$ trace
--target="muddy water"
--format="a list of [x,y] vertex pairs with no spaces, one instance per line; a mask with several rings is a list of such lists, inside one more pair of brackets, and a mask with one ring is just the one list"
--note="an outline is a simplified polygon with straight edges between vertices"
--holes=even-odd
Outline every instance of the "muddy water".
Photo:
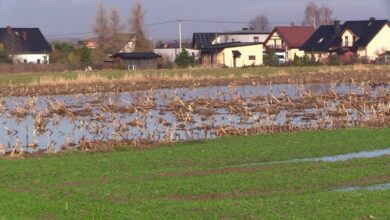
[[[164,89],[141,92],[106,93],[30,97],[3,97],[0,110],[0,144],[10,151],[19,143],[24,150],[30,152],[46,149],[51,146],[58,150],[66,146],[77,147],[81,141],[133,140],[146,139],[155,142],[166,140],[174,141],[196,139],[215,138],[217,128],[227,126],[243,129],[261,125],[285,125],[288,121],[292,126],[308,128],[317,126],[318,119],[307,120],[301,115],[314,113],[328,120],[329,118],[325,113],[339,104],[340,100],[327,100],[325,104],[328,109],[317,109],[309,108],[293,110],[283,109],[277,113],[253,112],[251,116],[246,118],[225,108],[214,108],[211,115],[191,114],[191,120],[183,121],[178,119],[177,113],[166,108],[177,99],[184,101],[203,99],[213,100],[217,99],[221,102],[239,100],[249,104],[260,106],[269,105],[268,101],[256,101],[255,97],[270,97],[277,102],[279,98],[289,97],[293,100],[300,98],[304,94],[320,95],[327,93],[334,93],[340,96],[347,94],[363,95],[374,97],[380,94],[390,95],[390,85],[372,86],[357,84],[309,84],[305,85],[289,84],[281,85],[253,86],[220,86],[196,88]],[[153,100],[153,107],[144,111],[126,112],[107,110],[107,106],[126,107],[139,105],[147,100]],[[361,120],[371,115],[369,110],[362,112],[352,108],[348,116],[350,120]],[[66,105],[67,111],[75,112],[70,116],[66,114],[54,114],[49,110],[60,103]],[[43,132],[37,131],[34,124],[38,113],[42,114],[47,123]],[[142,126],[134,125],[134,121],[142,121]],[[287,121],[287,115],[292,113],[296,114]],[[34,144],[37,148],[33,149],[26,146]],[[17,115],[18,109],[22,109],[22,114]],[[211,109],[201,109],[202,111]]]

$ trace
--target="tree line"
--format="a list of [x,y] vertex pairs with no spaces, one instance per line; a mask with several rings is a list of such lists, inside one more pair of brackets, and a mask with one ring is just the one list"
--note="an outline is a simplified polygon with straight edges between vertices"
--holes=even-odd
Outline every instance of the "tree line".
[[[331,18],[333,13],[333,10],[328,6],[324,5],[320,6],[316,4],[313,2],[309,2],[306,6],[304,12],[303,20],[302,25],[311,26],[312,26],[317,29],[319,26],[324,25],[332,24],[333,23],[333,19]],[[271,30],[271,25],[269,21],[269,20],[265,14],[260,14],[251,19],[248,24],[249,27],[255,29],[253,30],[267,32]],[[293,21],[292,23],[290,24],[295,25]]]
[[117,8],[113,7],[108,11],[102,2],[99,3],[92,28],[95,36],[92,41],[96,42],[96,48],[92,49],[87,48],[85,44],[81,47],[76,46],[70,43],[58,41],[53,42],[52,45],[54,51],[51,57],[51,63],[57,63],[68,64],[75,67],[80,66],[84,66],[94,64],[102,64],[103,60],[113,54],[122,51],[128,42],[132,42],[134,47],[129,49],[133,51],[153,51],[153,46],[147,37],[144,27],[144,19],[145,13],[142,6],[141,1],[137,1],[134,7],[130,11],[129,17],[126,23],[122,21]]
[[[153,51],[153,45],[147,36],[144,24],[145,13],[141,1],[137,0],[136,4],[131,9],[127,21],[123,23],[116,7],[107,10],[103,2],[99,3],[92,28],[95,35],[96,45],[96,49],[90,50],[86,46],[78,47],[66,42],[55,41],[52,44],[54,51],[50,58],[50,63],[57,63],[68,64],[74,66],[81,65],[85,66],[95,63],[102,63],[107,56],[127,49],[125,46],[129,46],[132,51]],[[319,6],[312,1],[305,6],[303,21],[302,25],[309,25],[317,28],[321,25],[333,23],[331,18],[333,11],[327,6]],[[271,24],[265,14],[260,14],[249,21],[247,25],[257,31],[262,31],[267,32],[271,30]],[[0,44],[0,62],[12,62],[12,56],[17,53],[19,48],[17,43],[13,43],[12,39],[7,39],[9,47],[7,48]],[[185,51],[179,57],[180,66],[187,66],[186,62],[193,64],[194,62]],[[126,45],[130,42],[133,42],[129,45]],[[183,59],[185,64],[182,64]]]

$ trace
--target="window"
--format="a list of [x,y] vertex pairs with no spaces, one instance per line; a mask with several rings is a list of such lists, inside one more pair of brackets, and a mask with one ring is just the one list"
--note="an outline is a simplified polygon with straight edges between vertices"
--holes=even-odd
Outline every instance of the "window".
[[259,42],[259,37],[254,37],[253,40],[254,38],[254,42]]
[[232,38],[232,42],[235,42],[235,40],[236,39]]
[[27,63],[27,60],[25,59],[22,61],[25,63]]
[[256,56],[254,55],[250,55],[249,58],[249,60],[256,60]]
[[349,47],[349,37],[347,36],[345,36],[345,47]]
[[37,64],[41,64],[41,59],[37,59]]

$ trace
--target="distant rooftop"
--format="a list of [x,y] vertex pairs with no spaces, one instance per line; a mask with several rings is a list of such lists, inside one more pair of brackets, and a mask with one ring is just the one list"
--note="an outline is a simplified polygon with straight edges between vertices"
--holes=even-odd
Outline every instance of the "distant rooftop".
[[16,41],[20,46],[20,48],[21,52],[36,53],[44,53],[53,51],[50,45],[45,38],[41,32],[39,28],[19,28],[8,27],[4,28],[0,28],[0,42],[4,44],[5,47],[7,47],[7,42],[3,42],[6,41],[7,36],[11,36],[15,37]]

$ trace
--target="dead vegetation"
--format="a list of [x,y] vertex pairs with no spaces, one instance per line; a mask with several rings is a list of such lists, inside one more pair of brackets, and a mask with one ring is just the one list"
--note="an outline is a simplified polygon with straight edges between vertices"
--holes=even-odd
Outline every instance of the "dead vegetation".
[[[113,92],[101,92],[99,85],[91,86],[93,93],[76,93],[72,95],[40,97],[35,96],[21,97],[5,97],[0,99],[0,117],[7,118],[9,124],[5,124],[5,138],[0,139],[0,154],[10,157],[22,157],[27,154],[38,153],[52,153],[71,150],[96,151],[115,148],[124,145],[130,145],[136,148],[141,148],[184,141],[214,138],[221,136],[238,136],[262,133],[293,132],[303,130],[318,130],[347,128],[362,126],[377,128],[390,126],[390,87],[387,73],[379,73],[375,75],[358,74],[351,78],[346,74],[332,75],[331,79],[325,78],[328,74],[306,76],[306,81],[299,77],[289,78],[287,84],[264,83],[258,78],[245,78],[235,81],[230,81],[228,86],[199,88],[200,81],[195,82],[182,91],[173,89],[159,90],[152,88],[146,91],[124,92],[125,85]],[[22,137],[17,123],[27,122],[30,117],[33,122],[33,127],[26,126],[26,138]],[[23,90],[25,95],[29,91],[37,91],[30,88]],[[240,86],[248,84],[246,80],[251,81],[250,86]],[[68,86],[70,92],[77,88]],[[36,141],[44,136],[44,142]],[[282,82],[287,79],[273,78]],[[182,85],[186,85],[186,81],[181,81]],[[227,84],[221,80],[221,85]],[[155,87],[160,89],[159,83]],[[330,80],[334,83],[325,83]],[[305,82],[317,82],[308,84]],[[112,85],[107,85],[111,89]]]
[[[351,83],[386,84],[390,82],[390,69],[383,67],[369,67],[362,65],[356,65],[347,70],[340,67],[322,67],[315,71],[295,74],[282,69],[270,74],[258,74],[254,71],[247,73],[243,72],[237,75],[231,74],[226,74],[222,76],[200,74],[202,75],[190,74],[163,74],[158,72],[145,74],[140,73],[126,74],[119,78],[112,78],[107,76],[79,73],[76,78],[64,78],[56,75],[50,76],[43,76],[38,80],[32,82],[27,85],[14,85],[0,86],[0,96],[25,96],[75,94],[87,94],[110,92],[139,91],[146,91],[151,89],[178,88],[194,88],[212,86],[221,86],[260,85],[266,85],[270,83],[277,84],[296,84],[319,83],[332,83],[336,82],[343,83]],[[265,68],[260,70],[266,72]]]

